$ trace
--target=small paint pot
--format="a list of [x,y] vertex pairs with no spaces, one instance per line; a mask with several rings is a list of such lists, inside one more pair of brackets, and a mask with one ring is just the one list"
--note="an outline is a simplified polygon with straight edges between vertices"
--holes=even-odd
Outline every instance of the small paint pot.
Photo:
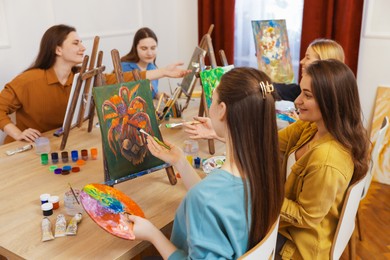
[[46,153],[42,153],[41,156],[41,164],[43,165],[47,165],[48,163],[48,154]]
[[98,159],[97,158],[98,151],[97,148],[91,148],[90,152],[91,154],[91,158],[94,160]]
[[45,203],[41,205],[41,208],[43,212],[43,216],[51,216],[53,213],[53,204],[49,202],[47,203]]
[[62,174],[62,168],[56,168],[54,171],[55,174]]
[[52,154],[51,152],[51,157],[52,163],[58,163],[58,153],[57,152],[53,152]]
[[50,198],[50,194],[44,193],[45,194],[41,194],[40,197],[41,204],[48,203]]
[[51,196],[49,200],[49,202],[53,204],[53,208],[54,210],[59,208],[59,196]]
[[81,152],[81,156],[84,161],[88,160],[88,150],[86,149],[82,149]]
[[200,168],[201,157],[200,159],[200,157],[196,157],[194,160],[194,164],[195,168]]
[[69,160],[68,156],[69,158],[69,156],[67,151],[63,151],[62,153],[61,151],[61,155],[62,161],[63,163],[67,163]]
[[77,150],[73,150],[72,152],[71,150],[71,157],[73,162],[76,162],[77,161],[79,157],[78,152]]

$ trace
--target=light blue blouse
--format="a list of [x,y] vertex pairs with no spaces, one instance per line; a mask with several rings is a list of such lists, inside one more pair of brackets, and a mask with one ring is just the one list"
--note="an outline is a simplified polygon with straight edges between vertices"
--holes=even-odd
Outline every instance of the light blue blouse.
[[[141,70],[135,62],[121,62],[122,70],[124,72],[131,71],[135,69]],[[158,92],[158,80],[152,80],[151,83],[153,88],[152,89],[152,97],[155,98],[155,97]],[[153,63],[149,63],[147,66],[146,70],[154,70],[158,68],[153,64]]]
[[210,173],[206,178],[190,189],[176,212],[171,238],[172,243],[179,249],[169,256],[169,260],[182,259],[236,259],[247,251],[249,231],[249,227],[246,220],[244,196],[244,186],[241,178],[236,177],[221,169],[217,169]]

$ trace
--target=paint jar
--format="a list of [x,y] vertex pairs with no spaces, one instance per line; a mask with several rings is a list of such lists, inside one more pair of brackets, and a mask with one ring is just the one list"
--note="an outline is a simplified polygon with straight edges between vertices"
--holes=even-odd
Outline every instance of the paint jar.
[[79,157],[78,152],[77,150],[72,150],[71,153],[71,157],[73,162],[76,162],[77,161]]
[[41,205],[41,208],[43,212],[43,216],[51,216],[53,213],[53,204],[49,202],[47,203],[45,203]]
[[53,152],[52,154],[51,152],[51,158],[53,164],[58,163],[58,153],[57,152]]
[[184,143],[183,150],[184,154],[191,165],[194,166],[194,158],[198,157],[199,147],[199,145],[197,141],[195,140],[185,140]]
[[52,196],[49,198],[49,202],[53,204],[53,208],[54,210],[59,208],[59,197],[57,196]]
[[41,204],[47,203],[49,202],[50,194],[44,193],[45,194],[41,194],[40,197]]
[[66,214],[72,216],[76,215],[77,213],[81,213],[84,211],[82,205],[78,203],[80,203],[80,197],[79,199],[80,190],[76,189],[73,189],[74,192],[77,198],[77,201],[71,190],[66,191],[64,195],[64,203]]
[[48,138],[44,137],[38,137],[35,141],[35,150],[37,154],[49,153],[50,151],[50,142]]
[[82,161],[83,159],[84,161],[88,160],[88,150],[87,149],[82,149],[81,152]]
[[62,162],[64,163],[67,163],[69,160],[68,156],[69,156],[67,151],[64,151],[62,152],[61,153]]
[[49,160],[48,158],[48,154],[46,153],[42,153],[41,156],[41,164],[43,165],[47,165]]
[[97,148],[91,148],[90,152],[91,154],[91,158],[94,160],[98,159],[97,158],[98,151]]

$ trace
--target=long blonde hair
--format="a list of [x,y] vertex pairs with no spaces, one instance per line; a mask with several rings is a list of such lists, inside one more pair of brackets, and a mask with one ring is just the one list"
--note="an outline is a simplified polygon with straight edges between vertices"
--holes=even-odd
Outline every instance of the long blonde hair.
[[342,46],[335,41],[330,39],[326,39],[320,38],[321,39],[317,39],[310,43],[309,48],[310,46],[313,50],[318,56],[320,60],[331,59],[335,59],[340,61],[344,63],[345,61],[345,57],[344,52]]

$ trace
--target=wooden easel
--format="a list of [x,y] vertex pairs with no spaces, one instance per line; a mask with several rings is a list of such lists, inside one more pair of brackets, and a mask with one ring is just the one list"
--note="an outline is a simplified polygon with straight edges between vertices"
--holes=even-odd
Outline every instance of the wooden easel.
[[[101,65],[101,61],[97,68],[93,70],[97,51],[99,42],[99,38],[97,35],[94,40],[93,48],[91,56],[92,56],[91,60],[89,64],[89,71],[86,71],[87,66],[89,59],[88,55],[85,56],[80,70],[75,89],[72,99],[69,111],[65,119],[63,133],[62,142],[61,140],[60,150],[64,150],[68,139],[69,133],[72,127],[72,121],[80,94],[81,88],[85,80],[87,80],[86,84],[90,85],[91,79],[99,74],[101,78],[105,67]],[[85,104],[81,103],[81,108],[78,115],[78,127],[80,127],[84,119]],[[86,89],[88,85],[85,85],[84,94],[89,92],[89,89]],[[92,129],[92,124],[90,121],[91,127],[87,129],[89,133]],[[94,102],[91,96],[91,104]],[[89,120],[92,120],[89,115]],[[98,82],[94,82],[95,85]]]
[[[111,52],[112,59],[117,82],[118,83],[124,82],[124,80],[122,68],[120,62],[120,56],[118,50],[114,49]],[[177,180],[172,166],[169,166],[165,168],[169,181],[171,185],[175,185],[177,182]],[[104,158],[105,181],[110,180],[106,159]],[[136,81],[141,80],[141,78],[138,70],[132,70],[133,76]]]
[[[195,87],[197,83],[198,79],[198,77],[195,77],[195,79],[191,85],[187,93],[181,92],[184,93],[186,95],[187,99],[184,105],[181,110],[182,113],[188,106],[191,99],[192,94]],[[207,43],[206,36],[207,34],[210,38],[214,27],[214,24],[211,24],[208,31],[202,38],[198,46],[197,47],[206,51],[206,55],[208,54],[207,49]],[[198,61],[199,57],[199,55],[197,58]],[[180,98],[180,95],[179,96]]]

